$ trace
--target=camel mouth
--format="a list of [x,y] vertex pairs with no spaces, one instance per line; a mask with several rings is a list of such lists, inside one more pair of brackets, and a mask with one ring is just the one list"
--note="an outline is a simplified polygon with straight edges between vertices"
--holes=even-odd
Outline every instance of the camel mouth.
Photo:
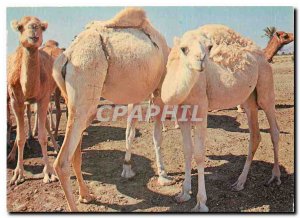
[[34,37],[29,37],[30,40],[35,43],[38,42],[39,38],[38,36],[32,36]]

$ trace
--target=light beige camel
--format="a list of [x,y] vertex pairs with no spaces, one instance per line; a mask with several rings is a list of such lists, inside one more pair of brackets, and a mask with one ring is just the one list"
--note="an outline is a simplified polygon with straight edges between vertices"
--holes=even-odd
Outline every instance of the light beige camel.
[[26,138],[24,124],[24,116],[25,104],[28,104],[36,102],[38,106],[39,130],[38,139],[42,149],[43,159],[45,166],[43,170],[44,176],[43,182],[47,183],[56,180],[56,178],[53,170],[49,163],[47,153],[47,142],[46,123],[49,131],[49,125],[46,118],[48,105],[50,100],[50,96],[56,86],[54,81],[51,75],[53,63],[52,57],[43,52],[38,49],[43,40],[43,33],[47,28],[48,24],[39,20],[38,18],[30,16],[25,16],[20,21],[14,20],[11,24],[13,29],[19,32],[19,40],[20,44],[12,55],[8,59],[8,92],[10,96],[11,108],[16,118],[17,130],[16,143],[18,147],[18,159],[14,174],[10,182],[12,184],[18,184],[24,181],[23,152]]
[[[81,170],[81,148],[82,132],[88,127],[95,116],[100,97],[102,96],[106,99],[116,104],[130,104],[129,108],[145,99],[155,91],[155,97],[154,104],[162,106],[162,102],[157,87],[161,86],[161,80],[165,74],[166,70],[167,57],[169,52],[165,39],[156,31],[147,18],[143,10],[135,8],[128,8],[123,10],[111,20],[94,22],[90,23],[85,30],[76,37],[69,48],[56,60],[54,65],[53,76],[65,99],[69,111],[65,139],[54,165],[55,170],[58,176],[66,197],[71,211],[78,211],[75,202],[70,183],[70,161],[71,161],[79,186],[80,201],[87,203],[94,199],[83,180]],[[169,182],[164,169],[160,149],[162,139],[160,113],[154,121],[154,132],[153,137],[158,168],[159,180]],[[134,137],[136,120],[127,123],[126,138],[126,152],[122,176],[127,177],[134,176],[130,162],[130,146]]]
[[[266,60],[262,51],[251,41],[241,36],[226,26],[220,25],[205,25],[195,30],[189,31],[184,34],[182,38],[177,40],[169,56],[166,75],[162,87],[162,92],[161,96],[164,103],[174,105],[189,105],[198,106],[197,118],[201,118],[203,121],[191,122],[193,121],[183,122],[179,110],[177,118],[178,118],[183,137],[184,152],[185,160],[185,178],[183,184],[182,192],[176,197],[177,201],[182,202],[190,199],[191,183],[191,162],[193,154],[197,165],[198,175],[198,186],[197,203],[193,211],[208,211],[206,204],[207,197],[205,189],[204,174],[205,152],[205,141],[207,125],[207,114],[208,110],[229,108],[242,103],[247,115],[250,133],[250,138],[248,156],[243,170],[237,181],[233,185],[233,189],[238,191],[243,189],[252,160],[261,139],[258,121],[258,105],[265,111],[270,127],[270,132],[272,141],[274,148],[274,165],[271,179],[267,182],[270,183],[277,178],[277,185],[281,184],[278,157],[278,151],[279,131],[275,116],[275,101],[272,68]],[[195,125],[194,134],[194,144],[192,143],[191,130],[191,125]]]

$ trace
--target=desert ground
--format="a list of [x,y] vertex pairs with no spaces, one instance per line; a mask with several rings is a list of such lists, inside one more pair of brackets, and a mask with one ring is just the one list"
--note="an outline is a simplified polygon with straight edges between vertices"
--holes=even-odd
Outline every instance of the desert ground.
[[[237,113],[235,109],[224,110],[213,113],[209,113],[206,149],[206,164],[205,175],[207,195],[207,205],[211,212],[290,212],[294,211],[294,163],[294,64],[291,56],[275,56],[272,64],[274,75],[276,98],[277,119],[281,131],[279,155],[282,183],[279,187],[274,183],[268,187],[264,185],[271,176],[273,157],[273,149],[269,133],[269,126],[264,112],[259,109],[259,121],[262,139],[261,143],[255,155],[244,190],[237,192],[231,191],[230,185],[235,182],[242,170],[247,155],[249,136],[246,115],[242,113]],[[180,129],[174,129],[174,122],[168,120],[165,124],[168,129],[163,135],[162,153],[164,157],[166,169],[169,175],[175,181],[174,185],[162,187],[158,185],[154,150],[152,140],[153,124],[144,122],[138,124],[132,152],[133,169],[137,173],[134,178],[127,180],[121,177],[122,167],[125,151],[125,141],[126,119],[122,118],[115,122],[95,122],[85,131],[82,145],[83,161],[82,169],[84,177],[92,193],[99,198],[91,204],[77,204],[80,211],[89,212],[188,212],[195,206],[197,190],[197,173],[195,164],[193,160],[192,181],[192,199],[179,205],[173,198],[180,192],[184,176],[184,162]],[[44,184],[39,176],[43,169],[41,149],[37,139],[29,141],[30,147],[25,148],[25,162],[26,178],[25,182],[17,186],[8,184],[17,163],[7,163],[7,211],[12,212],[64,212],[68,211],[67,203],[59,183]],[[63,140],[66,121],[65,112],[62,117],[58,141],[61,146]],[[75,176],[71,175],[72,185],[76,198],[78,198],[78,188]],[[56,156],[49,140],[48,154],[52,163]],[[11,136],[11,145],[15,137],[15,130]],[[7,147],[7,154],[11,148]]]

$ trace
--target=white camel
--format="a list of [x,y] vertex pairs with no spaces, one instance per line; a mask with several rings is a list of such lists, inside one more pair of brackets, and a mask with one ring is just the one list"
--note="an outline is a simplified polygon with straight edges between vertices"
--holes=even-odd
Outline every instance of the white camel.
[[[278,151],[279,131],[275,116],[275,99],[272,69],[264,56],[263,52],[251,41],[241,36],[226,26],[220,25],[206,25],[194,30],[186,32],[181,39],[175,40],[174,46],[170,53],[167,66],[167,73],[163,83],[161,96],[164,103],[172,105],[189,105],[198,106],[197,118],[202,118],[202,122],[192,122],[191,120],[184,122],[180,120],[182,110],[179,110],[177,118],[178,118],[183,137],[185,164],[185,178],[183,184],[182,191],[176,198],[178,202],[183,202],[190,199],[191,183],[191,163],[193,154],[197,165],[198,175],[198,186],[197,203],[193,210],[203,212],[208,210],[206,203],[207,199],[204,178],[205,146],[205,141],[207,125],[207,114],[209,110],[230,108],[242,103],[247,115],[250,134],[248,156],[242,172],[238,179],[233,185],[233,189],[238,191],[243,189],[252,160],[261,139],[258,121],[258,105],[262,108],[266,114],[270,127],[270,132],[272,141],[274,148],[274,165],[271,179],[267,182],[270,184],[273,180],[277,179],[277,184],[281,184],[280,177],[280,172],[278,158]],[[193,145],[191,134],[191,125],[195,126],[194,133],[194,143]]]
[[[70,184],[70,171],[69,166],[71,160],[79,185],[80,202],[89,203],[93,198],[84,182],[81,171],[81,147],[82,133],[89,125],[95,115],[99,100],[102,96],[116,104],[137,104],[146,99],[151,93],[155,93],[154,105],[163,106],[158,89],[161,85],[161,80],[166,72],[166,65],[169,52],[165,39],[156,31],[147,18],[143,10],[135,8],[129,8],[122,11],[111,20],[91,22],[84,31],[78,35],[69,48],[56,60],[54,65],[53,76],[67,104],[69,113],[64,141],[55,163],[54,167],[63,189],[71,211],[77,211]],[[170,181],[166,176],[160,150],[162,139],[160,114],[155,117],[153,138],[155,147],[159,178],[160,183],[169,183]],[[122,175],[126,177],[134,176],[130,162],[130,146],[135,134],[135,120],[127,124],[126,137],[126,152]]]

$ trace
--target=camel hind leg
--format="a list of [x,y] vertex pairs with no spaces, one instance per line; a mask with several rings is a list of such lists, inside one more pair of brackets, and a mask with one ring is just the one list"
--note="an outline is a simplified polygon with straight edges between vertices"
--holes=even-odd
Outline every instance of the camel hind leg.
[[[92,64],[90,68],[86,68],[86,64],[82,69],[77,65],[75,69],[71,59],[66,68],[66,93],[68,93],[68,105],[67,105],[69,113],[68,118],[65,137],[57,158],[54,163],[54,167],[62,187],[71,211],[77,211],[75,200],[72,191],[70,180],[70,164],[73,158],[73,165],[79,184],[81,190],[86,190],[81,171],[81,161],[80,152],[76,151],[81,143],[80,143],[83,131],[87,128],[94,117],[97,109],[107,71],[107,62],[103,62],[102,60],[106,61],[103,53],[102,56],[94,56],[95,60],[91,58],[88,60],[99,65]],[[81,196],[86,199],[86,196]]]
[[268,63],[264,62],[260,68],[260,72],[257,85],[256,87],[257,91],[257,102],[259,106],[263,109],[267,117],[270,127],[270,133],[274,151],[274,164],[272,172],[272,176],[270,180],[266,183],[269,184],[275,180],[277,180],[277,185],[281,185],[280,175],[281,175],[279,167],[279,137],[280,131],[276,120],[275,99],[275,95],[273,77],[272,68]]
[[246,181],[249,170],[255,153],[257,149],[261,139],[258,121],[258,107],[256,101],[256,97],[254,93],[252,93],[243,105],[243,107],[245,110],[247,116],[249,128],[250,135],[250,139],[249,143],[248,152],[247,158],[242,172],[237,181],[232,185],[232,189],[235,191],[239,191],[243,189],[244,189],[244,185]]
[[[131,146],[135,137],[135,127],[137,119],[136,118],[132,118],[127,121],[126,134],[126,150],[125,157],[123,165],[123,170],[121,176],[125,178],[131,178],[135,176],[135,172],[132,170],[131,159]],[[135,104],[129,104],[128,107],[128,116],[130,115]]]

